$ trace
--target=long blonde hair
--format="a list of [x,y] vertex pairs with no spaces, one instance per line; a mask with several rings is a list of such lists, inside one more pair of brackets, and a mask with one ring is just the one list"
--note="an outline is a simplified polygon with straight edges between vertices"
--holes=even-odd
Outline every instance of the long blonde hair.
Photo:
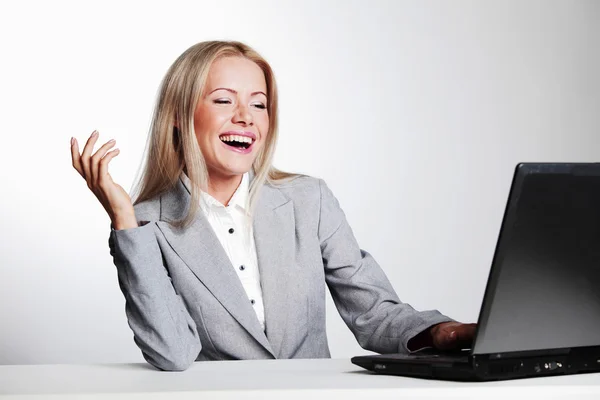
[[272,162],[278,136],[278,100],[276,83],[272,69],[265,59],[249,46],[237,41],[205,41],[194,45],[181,54],[168,70],[161,84],[151,124],[142,171],[134,192],[139,193],[135,198],[134,205],[153,198],[173,188],[184,170],[191,182],[191,202],[186,216],[181,220],[171,222],[175,225],[186,227],[194,220],[199,209],[200,190],[207,190],[209,178],[205,161],[198,144],[194,128],[194,112],[198,101],[204,90],[209,70],[213,62],[222,57],[233,56],[244,57],[256,63],[264,73],[267,86],[267,109],[270,123],[265,143],[252,166],[254,177],[250,185],[248,206],[251,214],[255,205],[259,189],[266,182],[273,185],[286,182],[301,175],[283,172],[273,167]]

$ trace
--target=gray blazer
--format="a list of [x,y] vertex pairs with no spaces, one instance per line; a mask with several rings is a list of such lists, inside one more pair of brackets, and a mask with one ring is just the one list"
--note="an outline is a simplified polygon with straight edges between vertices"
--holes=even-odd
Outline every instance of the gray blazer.
[[118,281],[125,298],[126,315],[136,343],[149,363],[162,370],[184,370],[196,360],[266,359],[285,358],[330,358],[326,334],[325,308],[326,285],[341,316],[363,348],[381,353],[407,352],[408,340],[431,325],[452,320],[435,311],[420,312],[401,302],[380,267],[370,254],[360,248],[337,200],[323,180],[304,175],[283,186],[264,185],[259,194],[253,225],[264,301],[266,330],[262,330],[253,308],[231,263],[205,216],[200,211],[192,226],[180,230],[167,222],[183,217],[192,196],[180,178],[175,188],[154,199],[135,205],[135,211],[140,227],[122,230],[111,230],[109,244],[118,273]]

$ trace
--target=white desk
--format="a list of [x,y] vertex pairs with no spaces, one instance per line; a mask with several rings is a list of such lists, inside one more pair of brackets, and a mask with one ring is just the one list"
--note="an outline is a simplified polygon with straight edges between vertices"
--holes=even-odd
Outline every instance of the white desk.
[[271,360],[247,361],[197,362],[185,372],[160,372],[146,364],[52,365],[30,365],[0,366],[0,400],[57,399],[170,399],[305,399],[313,400],[319,398],[351,400],[416,398],[421,399],[473,398],[482,399],[497,398],[510,399],[531,398],[556,399],[600,399],[600,373],[484,383],[464,383],[437,381],[390,376],[374,375],[355,366],[347,359],[326,359],[322,360]]

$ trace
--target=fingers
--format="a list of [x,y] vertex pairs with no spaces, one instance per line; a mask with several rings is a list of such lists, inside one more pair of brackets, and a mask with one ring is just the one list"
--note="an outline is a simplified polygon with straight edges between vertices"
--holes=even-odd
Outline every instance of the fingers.
[[90,158],[93,148],[98,138],[98,133],[96,129],[88,139],[85,145],[80,159],[84,172],[85,176],[84,177],[86,180],[90,189],[92,188]]
[[[100,171],[102,161],[109,150],[116,143],[114,139],[110,140],[102,146],[92,155],[93,148],[99,137],[99,133],[95,130],[88,139],[81,154],[79,152],[79,146],[76,139],[72,137],[71,148],[72,162],[73,166],[87,182],[89,188],[92,189],[98,185],[101,177],[108,175],[107,168],[104,168],[104,172]],[[105,161],[106,165],[115,156],[118,154],[118,150],[117,153],[113,154],[110,158]]]
[[116,140],[112,139],[106,143],[97,150],[95,154],[91,157],[90,162],[91,173],[92,177],[92,181],[94,186],[98,185],[99,179],[99,162],[105,155],[110,148],[115,145],[115,141]]
[[470,348],[472,347],[475,331],[475,326],[464,324],[462,324],[456,328],[453,346],[452,348],[457,349]]
[[77,140],[75,138],[71,138],[71,146],[72,164],[73,166],[84,179],[85,179],[85,175],[82,167],[81,162],[78,144]]
[[108,173],[108,165],[111,159],[115,157],[119,154],[120,149],[114,149],[106,154],[99,162],[98,183],[99,188],[106,188],[107,183],[112,183],[112,179]]

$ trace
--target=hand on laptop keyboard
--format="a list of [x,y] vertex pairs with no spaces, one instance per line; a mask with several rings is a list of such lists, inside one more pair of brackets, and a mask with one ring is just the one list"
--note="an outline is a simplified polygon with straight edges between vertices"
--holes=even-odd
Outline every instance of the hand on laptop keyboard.
[[409,350],[414,351],[424,348],[433,347],[439,350],[458,350],[471,347],[474,338],[476,327],[475,323],[466,324],[455,322],[445,322],[433,326],[417,335],[410,340],[407,345]]

